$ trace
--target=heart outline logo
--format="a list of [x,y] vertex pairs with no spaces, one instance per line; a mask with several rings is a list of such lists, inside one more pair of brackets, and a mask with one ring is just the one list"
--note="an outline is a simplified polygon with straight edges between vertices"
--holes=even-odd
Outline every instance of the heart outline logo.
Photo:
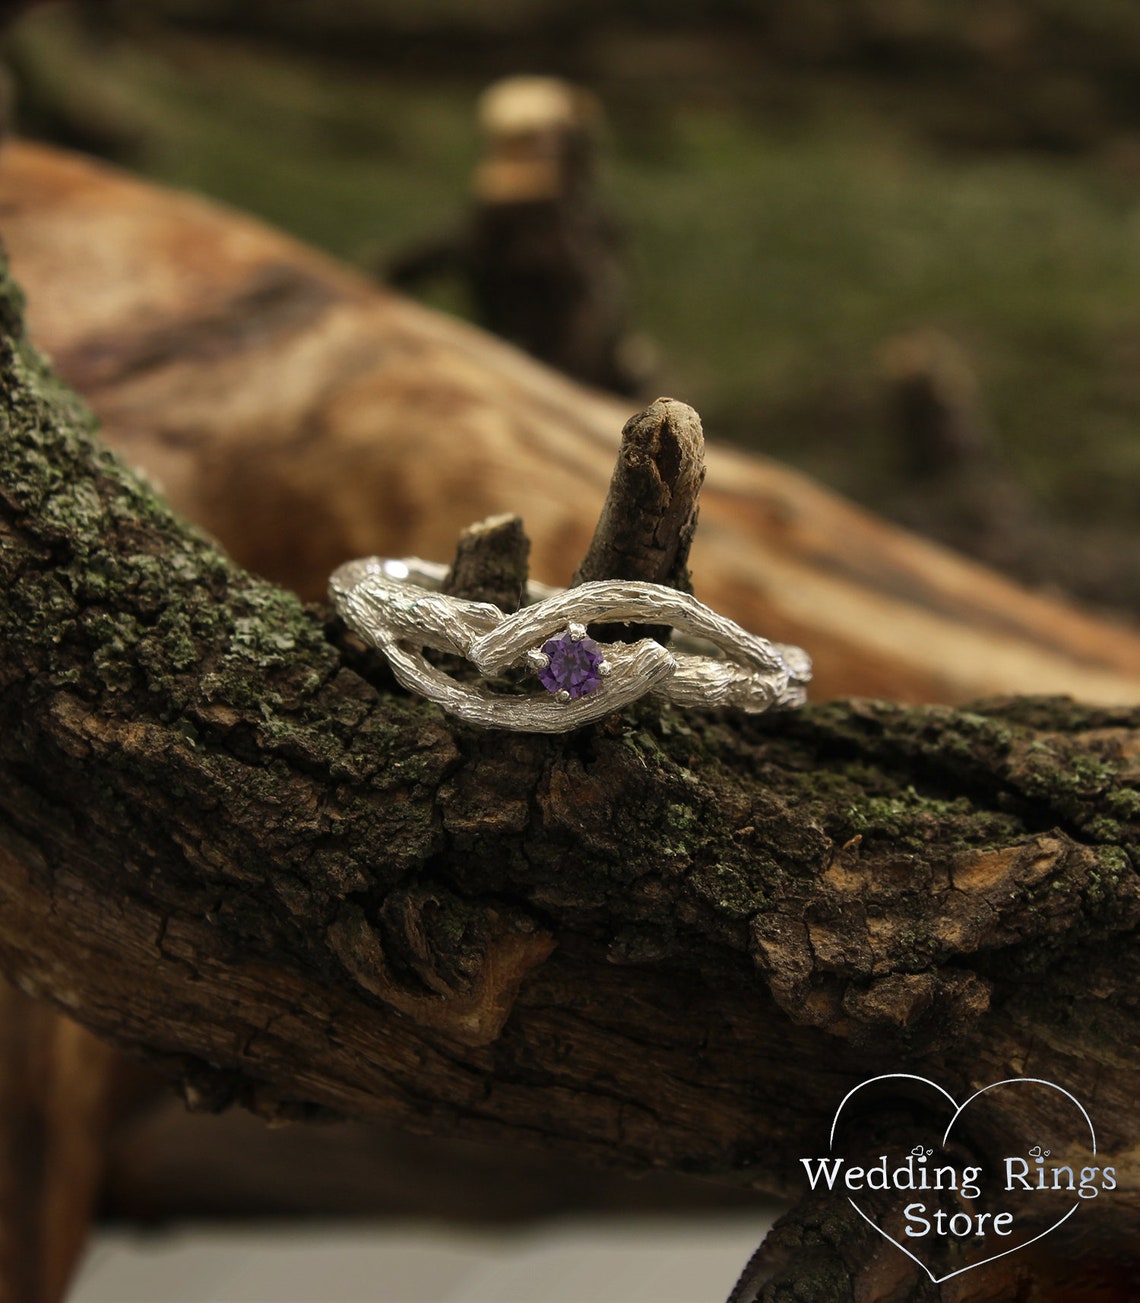
[[[829,1151],[833,1149],[836,1131],[843,1109],[856,1094],[868,1086],[887,1080],[906,1080],[918,1082],[931,1087],[946,1099],[955,1110],[943,1134],[941,1143],[944,1147],[951,1131],[966,1108],[977,1098],[998,1087],[1021,1083],[1044,1085],[1062,1094],[1076,1106],[1089,1128],[1093,1157],[1097,1155],[1096,1133],[1090,1117],[1080,1101],[1066,1089],[1045,1079],[1020,1077],[1004,1079],[977,1090],[960,1106],[949,1092],[935,1082],[916,1074],[902,1073],[888,1073],[867,1079],[851,1089],[836,1108],[829,1136]],[[1080,1205],[1079,1199],[1064,1215],[1031,1239],[937,1278],[919,1258],[880,1227],[859,1205],[852,1197],[848,1195],[848,1202],[869,1225],[920,1267],[933,1284],[939,1284],[965,1272],[1026,1248],[1054,1231],[1072,1216]]]

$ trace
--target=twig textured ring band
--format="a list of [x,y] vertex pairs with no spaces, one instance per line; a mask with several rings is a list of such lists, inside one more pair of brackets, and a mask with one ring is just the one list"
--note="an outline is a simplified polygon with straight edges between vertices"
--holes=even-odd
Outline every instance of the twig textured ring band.
[[[449,569],[414,557],[397,560],[370,556],[341,565],[330,578],[329,592],[334,608],[352,631],[385,654],[399,683],[467,722],[490,728],[532,732],[563,732],[599,719],[648,693],[683,706],[731,706],[750,713],[802,705],[811,675],[811,660],[800,648],[771,642],[751,634],[687,594],[662,585],[632,581],[589,582],[564,591],[535,583],[528,585],[528,604],[509,616],[492,604],[464,600],[436,591]],[[546,692],[519,695],[456,679],[426,659],[425,648],[464,657],[487,678],[516,667],[530,667]],[[668,648],[649,638],[633,643],[597,643],[586,635],[587,624],[632,622],[670,625],[677,631]]]

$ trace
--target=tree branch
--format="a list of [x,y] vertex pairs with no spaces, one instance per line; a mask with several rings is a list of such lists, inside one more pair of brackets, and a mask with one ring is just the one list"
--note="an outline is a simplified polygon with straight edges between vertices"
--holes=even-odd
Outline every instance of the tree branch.
[[501,515],[470,525],[460,536],[454,561],[442,588],[444,592],[468,600],[490,602],[508,614],[519,609],[527,588],[529,541],[524,532],[522,518],[516,515]]
[[[645,411],[634,415],[624,426],[617,462],[601,515],[586,556],[574,574],[574,584],[603,579],[625,579],[660,583],[692,593],[688,557],[697,521],[700,490],[705,477],[704,440],[700,419],[693,408],[669,398],[659,398]],[[669,627],[628,625],[609,631],[612,638],[631,642],[647,636],[667,641]]]
[[[924,1068],[953,1092],[1033,1068],[1095,1101],[1102,1153],[1116,1157],[1121,1195],[1097,1215],[1125,1243],[1138,1227],[1135,1100],[1140,1083],[1136,1030],[1140,713],[1053,700],[998,700],[967,710],[862,702],[819,704],[795,716],[746,720],[642,705],[599,726],[560,736],[503,735],[454,725],[328,637],[322,611],[237,569],[96,442],[87,417],[21,337],[18,297],[9,281],[0,284],[0,421],[0,964],[10,977],[111,1041],[162,1064],[197,1108],[240,1102],[271,1118],[328,1112],[477,1137],[542,1137],[606,1161],[704,1171],[776,1190],[797,1188],[799,1155],[815,1152],[841,1093],[886,1066]],[[1007,1110],[1000,1117],[1008,1143],[1032,1145],[1037,1113]]]

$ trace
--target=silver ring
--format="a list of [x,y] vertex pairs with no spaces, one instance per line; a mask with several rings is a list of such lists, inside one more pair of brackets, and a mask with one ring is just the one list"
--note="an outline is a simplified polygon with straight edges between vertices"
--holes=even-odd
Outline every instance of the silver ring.
[[[682,706],[730,706],[749,713],[797,707],[805,702],[812,661],[802,649],[756,637],[685,593],[661,585],[634,581],[594,581],[563,590],[532,582],[527,589],[527,605],[509,616],[494,605],[448,596],[437,591],[449,568],[415,558],[367,557],[341,565],[330,578],[329,596],[337,612],[352,631],[385,655],[398,681],[409,691],[424,696],[463,721],[491,728],[530,732],[562,732],[582,726],[624,707],[647,693]],[[540,691],[524,695],[495,691],[482,684],[461,682],[426,659],[425,648],[465,657],[488,679],[515,667],[528,667],[539,679]],[[670,625],[676,632],[668,647],[648,638],[635,643],[597,643],[586,635],[586,625],[612,622]]]

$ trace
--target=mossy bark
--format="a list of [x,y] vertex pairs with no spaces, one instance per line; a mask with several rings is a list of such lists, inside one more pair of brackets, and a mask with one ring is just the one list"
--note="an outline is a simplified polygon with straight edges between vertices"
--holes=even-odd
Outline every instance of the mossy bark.
[[[920,1071],[957,1093],[1032,1069],[1091,1101],[1104,1153],[1117,1157],[1121,1194],[1098,1214],[1100,1229],[1126,1237],[1140,1226],[1137,1015],[1140,824],[1140,711],[1022,698],[959,710],[864,701],[826,703],[770,720],[664,710],[651,704],[564,736],[508,735],[462,727],[402,691],[316,608],[239,570],[100,445],[80,404],[61,388],[21,335],[18,292],[0,283],[0,586],[0,966],[26,992],[52,1002],[103,1037],[161,1063],[201,1108],[241,1102],[268,1116],[396,1117],[414,1127],[487,1138],[542,1137],[608,1161],[707,1172],[776,1189],[799,1189],[799,1156],[819,1152],[832,1111],[850,1086],[881,1071]],[[1024,1110],[1001,1115],[1009,1142],[1030,1145],[1039,1116]]]

